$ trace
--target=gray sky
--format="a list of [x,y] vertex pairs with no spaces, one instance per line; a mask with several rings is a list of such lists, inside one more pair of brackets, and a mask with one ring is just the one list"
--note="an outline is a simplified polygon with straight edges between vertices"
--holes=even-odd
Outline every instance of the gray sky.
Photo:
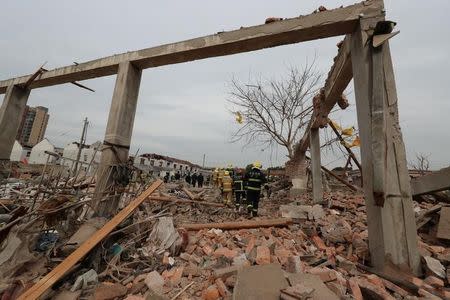
[[[5,0],[0,11],[0,24],[3,29],[0,38],[0,79],[33,73],[44,61],[49,69],[119,53],[158,45],[263,23],[267,16],[292,17],[309,13],[326,2],[322,1],[256,1],[119,1],[113,0],[91,1],[24,1]],[[337,52],[336,44],[341,37],[317,41],[145,70],[143,74],[132,142],[132,151],[161,153],[200,163],[205,152],[208,165],[221,165],[231,163],[243,165],[256,159],[261,160],[266,166],[283,164],[286,159],[284,150],[262,151],[260,147],[242,149],[242,145],[228,143],[231,133],[238,126],[227,110],[228,84],[233,76],[244,81],[253,73],[269,78],[282,76],[289,65],[301,66],[308,59],[318,55],[317,66],[320,71],[327,73]],[[450,8],[450,1],[397,1],[386,1],[387,17],[397,22],[401,33],[390,41],[398,89],[400,117],[408,157],[411,161],[417,152],[429,154],[433,169],[449,165],[450,136],[447,131],[450,126],[449,76],[450,62],[450,20],[447,15]],[[46,136],[59,147],[79,138],[83,118],[88,117],[91,123],[88,134],[88,142],[103,139],[115,77],[111,76],[82,82],[97,91],[92,93],[69,84],[33,90],[28,104],[47,106],[51,112]],[[348,89],[351,106],[344,111],[335,113],[333,117],[344,125],[357,125],[352,83]],[[335,166],[342,161],[340,152],[327,152],[323,158],[325,165]],[[327,1],[325,5],[329,8],[352,4],[354,1]]]

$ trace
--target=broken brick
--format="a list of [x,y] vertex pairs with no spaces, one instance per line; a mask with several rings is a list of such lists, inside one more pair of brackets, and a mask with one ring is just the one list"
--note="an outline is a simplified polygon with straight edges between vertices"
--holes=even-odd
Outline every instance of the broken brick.
[[270,250],[269,249],[267,246],[258,246],[256,250],[256,263],[259,265],[270,264],[271,262]]

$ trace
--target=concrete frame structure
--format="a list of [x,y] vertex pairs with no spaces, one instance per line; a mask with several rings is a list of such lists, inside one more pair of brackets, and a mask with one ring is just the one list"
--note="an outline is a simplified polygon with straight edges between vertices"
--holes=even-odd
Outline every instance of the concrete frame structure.
[[[109,116],[100,168],[103,175],[97,185],[96,194],[99,214],[106,215],[114,213],[117,206],[117,196],[107,201],[99,202],[112,183],[111,173],[113,168],[127,160],[142,69],[212,57],[227,55],[340,35],[346,36],[323,89],[323,97],[316,107],[307,131],[296,152],[301,159],[310,143],[310,128],[313,152],[313,176],[316,181],[314,194],[319,195],[320,158],[318,128],[326,126],[327,117],[354,75],[358,120],[362,144],[361,148],[365,198],[367,206],[369,239],[369,245],[373,266],[380,270],[390,262],[400,267],[404,267],[417,274],[419,270],[419,257],[417,247],[417,238],[410,187],[406,165],[405,151],[398,120],[397,98],[388,42],[376,49],[370,43],[376,21],[384,20],[384,5],[382,0],[370,0],[358,4],[267,24],[231,31],[171,44],[125,53],[48,71],[39,75],[30,82],[31,75],[0,81],[0,94],[9,91],[0,111],[0,158],[8,158],[15,137],[14,124],[6,125],[17,117],[20,108],[13,108],[15,99],[25,103],[30,90],[21,91],[24,84],[31,89],[110,75],[118,73]],[[372,111],[375,106],[379,111]]]

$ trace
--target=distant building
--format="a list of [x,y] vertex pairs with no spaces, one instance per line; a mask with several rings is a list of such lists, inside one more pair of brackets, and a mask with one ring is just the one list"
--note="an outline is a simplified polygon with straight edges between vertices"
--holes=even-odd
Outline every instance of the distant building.
[[[32,164],[44,164],[46,163],[49,156],[49,155],[45,153],[45,151],[54,152],[55,152],[55,147],[49,140],[45,138],[34,146],[31,151],[29,159],[29,163]],[[57,159],[53,156],[50,156],[49,161],[49,163],[53,163]]]
[[10,161],[19,161],[23,162],[27,161],[31,151],[31,148],[23,146],[16,140],[14,143],[13,149],[12,149],[10,157]]
[[48,108],[40,106],[36,107],[32,107],[26,106],[19,128],[16,139],[22,145],[28,146],[32,147],[37,144],[43,140],[49,119]]
[[188,173],[192,174],[195,173],[202,173],[206,175],[211,173],[210,170],[203,169],[198,165],[192,163],[188,161],[152,153],[153,154],[143,154],[134,158],[134,166],[143,171],[152,175],[163,177],[168,171],[171,176],[178,172],[183,176]]
[[[89,172],[93,171],[95,165],[100,164],[101,152],[100,148],[102,144],[99,140],[91,145],[87,145],[82,149],[78,166],[80,168],[84,171]],[[61,161],[61,164],[69,168],[69,169],[73,169],[78,155],[79,143],[74,142],[69,144],[64,148]]]

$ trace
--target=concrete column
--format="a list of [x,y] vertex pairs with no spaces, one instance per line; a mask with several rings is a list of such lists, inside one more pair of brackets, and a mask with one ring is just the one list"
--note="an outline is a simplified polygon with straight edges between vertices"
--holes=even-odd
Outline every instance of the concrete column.
[[[137,104],[141,75],[141,70],[135,67],[129,62],[119,63],[118,72],[111,104],[107,125],[101,159],[97,175],[97,181],[95,193],[95,208],[97,215],[108,217],[116,213],[123,188],[116,180],[119,167],[127,165],[128,156]],[[105,201],[100,200],[105,199]]]
[[310,133],[310,140],[311,162],[312,183],[313,191],[313,203],[323,203],[323,190],[322,181],[321,166],[320,145],[319,128],[311,128]]
[[14,143],[27,102],[30,93],[30,89],[24,89],[18,86],[11,85],[7,89],[3,102],[0,108],[0,160],[9,160]]
[[369,238],[369,248],[371,255],[372,265],[380,271],[389,263],[409,269],[417,275],[420,271],[420,261],[418,251],[416,227],[406,160],[405,148],[399,123],[397,95],[391,57],[388,42],[378,48],[373,48],[372,43],[369,39],[369,30],[374,28],[376,22],[361,20],[356,32],[352,36],[351,54],[358,122],[361,144],[361,156]]

